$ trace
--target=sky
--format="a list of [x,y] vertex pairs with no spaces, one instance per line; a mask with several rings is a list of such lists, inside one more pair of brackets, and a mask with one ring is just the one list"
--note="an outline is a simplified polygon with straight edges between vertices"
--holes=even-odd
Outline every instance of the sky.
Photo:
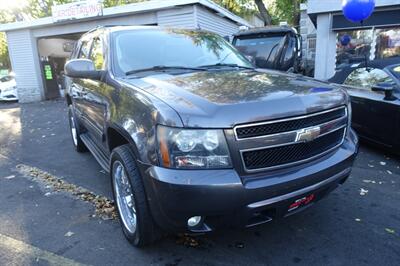
[[18,7],[23,7],[27,4],[27,0],[0,0],[0,9],[10,9]]

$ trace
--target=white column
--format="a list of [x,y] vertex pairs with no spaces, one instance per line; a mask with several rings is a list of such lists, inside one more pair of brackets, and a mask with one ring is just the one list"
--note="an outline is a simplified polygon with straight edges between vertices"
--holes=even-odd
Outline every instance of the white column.
[[9,52],[10,60],[15,77],[18,91],[19,102],[28,102],[39,101],[45,98],[44,97],[43,84],[36,40],[33,36],[31,30],[19,30],[6,33]]
[[315,77],[319,79],[327,79],[334,75],[335,70],[336,52],[336,34],[331,30],[332,26],[332,14],[322,14],[317,16],[317,34],[316,47],[315,70]]

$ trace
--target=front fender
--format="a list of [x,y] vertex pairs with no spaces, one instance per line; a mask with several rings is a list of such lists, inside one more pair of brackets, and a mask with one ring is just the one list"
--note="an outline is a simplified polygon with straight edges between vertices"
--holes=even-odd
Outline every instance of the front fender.
[[110,127],[116,130],[130,142],[138,159],[142,162],[154,165],[158,164],[157,154],[156,131],[156,126],[160,124],[178,127],[183,127],[181,119],[175,110],[162,101],[152,95],[130,85],[122,84],[120,88],[114,91],[111,95],[110,103],[108,108],[107,123]]

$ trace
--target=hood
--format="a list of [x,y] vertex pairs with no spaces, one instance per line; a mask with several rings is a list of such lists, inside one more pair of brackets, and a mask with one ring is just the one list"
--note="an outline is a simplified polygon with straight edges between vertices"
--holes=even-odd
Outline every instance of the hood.
[[125,81],[152,94],[168,104],[179,114],[185,127],[214,128],[230,128],[238,124],[249,123],[306,114],[334,107],[345,104],[347,100],[347,95],[342,89],[298,75],[294,75],[273,71],[226,71],[221,70],[217,71],[208,71],[177,75],[163,74],[152,75],[141,78],[127,79]]

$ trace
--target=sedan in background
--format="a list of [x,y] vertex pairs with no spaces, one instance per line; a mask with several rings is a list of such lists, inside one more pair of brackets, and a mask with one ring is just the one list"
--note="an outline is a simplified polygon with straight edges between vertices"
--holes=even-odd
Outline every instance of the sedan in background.
[[11,75],[7,75],[0,78],[0,101],[18,101],[17,87],[16,84],[15,78]]
[[396,153],[400,153],[400,57],[345,65],[340,66],[336,71],[335,75],[328,81],[332,83],[342,84],[347,90],[351,97],[352,109],[352,125],[360,137]]

